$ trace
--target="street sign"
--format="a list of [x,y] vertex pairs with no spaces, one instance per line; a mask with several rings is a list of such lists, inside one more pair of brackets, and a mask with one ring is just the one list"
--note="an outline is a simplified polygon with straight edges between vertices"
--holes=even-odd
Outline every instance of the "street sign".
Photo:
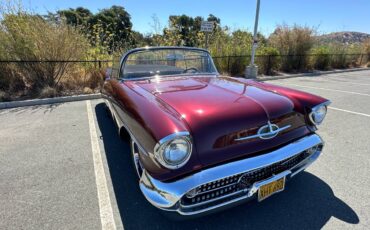
[[214,22],[204,21],[202,21],[201,24],[201,31],[204,32],[213,32],[214,26]]

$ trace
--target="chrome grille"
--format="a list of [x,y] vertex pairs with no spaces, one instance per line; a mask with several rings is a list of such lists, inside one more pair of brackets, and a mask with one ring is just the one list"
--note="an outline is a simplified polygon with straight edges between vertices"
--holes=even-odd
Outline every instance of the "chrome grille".
[[[293,168],[302,161],[310,155],[305,151],[292,157],[288,158],[284,160],[253,171],[240,173],[236,175],[231,176],[199,186],[196,188],[198,192],[196,196],[190,198],[185,195],[181,200],[181,206],[185,208],[193,208],[200,209],[204,206],[210,206],[210,204],[215,205],[238,197],[243,195],[246,188],[250,187],[253,183],[267,179],[273,176],[282,172]],[[244,187],[240,186],[239,181],[243,174],[244,176],[242,177],[247,179],[247,183]]]

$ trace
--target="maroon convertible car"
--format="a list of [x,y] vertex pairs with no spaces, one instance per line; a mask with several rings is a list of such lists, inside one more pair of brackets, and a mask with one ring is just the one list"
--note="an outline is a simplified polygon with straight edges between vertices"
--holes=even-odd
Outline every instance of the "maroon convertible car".
[[119,128],[119,135],[130,142],[132,159],[142,193],[149,202],[159,209],[182,215],[193,215],[210,212],[252,199],[263,200],[275,193],[282,191],[287,181],[307,167],[319,157],[323,147],[323,141],[315,132],[326,114],[329,101],[321,97],[275,85],[239,78],[220,76],[216,69],[208,51],[202,49],[181,47],[154,47],[134,49],[123,55],[118,68],[109,71],[102,92],[107,106]]

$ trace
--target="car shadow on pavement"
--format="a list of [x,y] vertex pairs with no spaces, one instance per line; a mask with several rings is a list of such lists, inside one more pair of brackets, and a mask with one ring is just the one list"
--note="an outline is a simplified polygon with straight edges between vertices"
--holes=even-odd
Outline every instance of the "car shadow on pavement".
[[170,220],[164,216],[146,200],[139,189],[138,182],[135,176],[129,153],[129,144],[120,140],[115,124],[105,110],[105,106],[102,102],[95,107],[98,124],[102,134],[106,156],[119,211],[125,229],[246,229],[321,229],[329,219],[333,217],[350,224],[355,224],[359,223],[359,219],[355,211],[344,202],[340,198],[336,197],[329,185],[319,178],[309,172],[304,172],[294,178],[288,183],[284,192],[275,195],[261,203],[254,201],[214,214],[190,220],[180,221],[176,221]]

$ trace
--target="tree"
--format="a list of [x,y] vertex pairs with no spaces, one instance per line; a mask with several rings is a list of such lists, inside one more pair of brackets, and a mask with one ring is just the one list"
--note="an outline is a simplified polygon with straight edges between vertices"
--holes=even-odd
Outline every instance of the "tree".
[[[189,46],[195,46],[191,33],[192,33],[194,24],[194,20],[193,18],[186,15],[174,16],[173,15],[169,17],[169,30],[178,34],[179,34],[182,45]],[[165,34],[169,34],[168,32]]]
[[[178,37],[180,40],[176,43],[186,46],[200,46],[202,41],[200,37],[201,22],[204,21],[204,18],[199,16],[195,17],[194,18],[186,15],[181,15],[177,16],[173,15],[169,17],[169,28],[164,30],[165,37],[171,35],[171,37]],[[216,26],[215,25],[215,30],[219,27],[221,20],[214,15],[210,14],[207,19],[207,21],[214,21]],[[173,35],[176,34],[176,36]]]
[[134,42],[132,35],[131,37],[132,29],[131,17],[124,7],[118,6],[113,6],[107,9],[104,9],[92,16],[88,22],[91,27],[98,24],[103,28],[104,34],[101,34],[101,38],[107,42],[110,49],[113,50],[117,49],[123,46],[131,46]]
[[212,21],[216,23],[218,25],[222,24],[221,23],[221,19],[212,14],[209,14],[208,19],[207,17],[207,21]]
[[67,10],[61,10],[57,11],[57,15],[66,19],[66,23],[70,25],[76,26],[81,25],[86,25],[93,15],[88,9],[81,7],[77,7],[76,9],[70,8]]
[[139,47],[150,46],[154,45],[153,43],[153,39],[152,37],[148,35],[144,35],[141,33],[137,31],[132,31],[131,35],[134,41],[135,41],[135,45]]
[[88,9],[81,7],[77,7],[76,9],[70,8],[66,10],[59,10],[56,14],[50,13],[45,17],[50,21],[56,21],[65,20],[66,23],[73,26],[78,27],[84,31],[93,46],[102,46],[103,50],[107,50],[111,52],[118,49],[125,49],[136,45],[136,38],[140,39],[142,35],[138,35],[137,32],[133,33],[132,28],[131,17],[124,7],[118,6],[113,6],[109,8],[101,10],[95,14],[91,13]]

